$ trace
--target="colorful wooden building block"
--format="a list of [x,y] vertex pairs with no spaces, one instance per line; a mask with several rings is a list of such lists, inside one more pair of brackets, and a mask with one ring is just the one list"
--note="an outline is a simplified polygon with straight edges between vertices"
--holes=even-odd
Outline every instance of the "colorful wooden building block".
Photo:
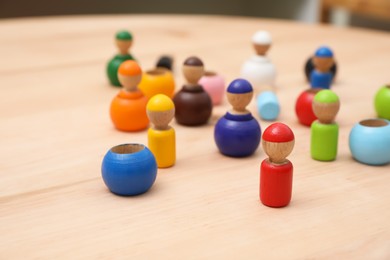
[[339,128],[338,124],[334,122],[334,120],[338,112],[340,107],[340,103],[339,98],[335,93],[330,90],[321,90],[315,95],[313,103],[313,109],[314,113],[318,119],[312,123],[311,128],[311,157],[316,160],[323,161],[331,161],[336,159],[338,146],[338,136]]
[[149,128],[148,133],[148,146],[156,158],[157,164],[159,168],[165,168],[170,167],[174,165],[176,160],[176,150],[175,131],[169,124],[173,118],[175,113],[175,109],[173,101],[167,96],[162,94],[157,94],[151,98],[148,102],[147,107],[147,112],[149,119],[153,126]]
[[261,164],[260,173],[260,201],[265,205],[271,207],[285,207],[290,203],[292,195],[293,173],[293,165],[286,157],[292,152],[295,141],[294,135],[291,129],[286,125],[282,123],[274,123],[265,129],[262,139],[262,144],[264,151],[268,156],[269,158],[265,159]]
[[117,75],[119,67],[121,63],[127,60],[135,60],[133,56],[129,53],[129,50],[132,45],[133,41],[133,37],[132,34],[127,31],[119,31],[116,35],[116,44],[120,52],[116,55],[108,62],[106,72],[111,85],[120,87],[121,85]]
[[173,99],[175,106],[175,118],[177,123],[188,126],[197,126],[207,124],[212,112],[212,102],[210,97],[208,94],[198,82],[204,73],[204,67],[203,62],[198,58],[193,56],[186,59],[183,65],[183,74],[187,81],[187,82],[178,93],[176,93]]
[[222,154],[233,157],[244,157],[253,154],[257,149],[260,142],[261,132],[260,126],[258,122],[246,108],[246,107],[250,102],[253,96],[253,90],[251,85],[247,80],[241,79],[236,79],[230,83],[227,89],[227,98],[233,109],[229,111],[221,118],[220,118],[215,126],[214,137],[217,147]]
[[146,107],[148,100],[141,91],[137,87],[142,77],[142,73],[141,69],[135,61],[131,60],[127,60],[121,64],[118,70],[118,79],[124,87],[112,101],[110,108],[110,115],[113,123],[118,130],[125,131],[137,131],[145,129],[148,127],[149,121],[146,112]]

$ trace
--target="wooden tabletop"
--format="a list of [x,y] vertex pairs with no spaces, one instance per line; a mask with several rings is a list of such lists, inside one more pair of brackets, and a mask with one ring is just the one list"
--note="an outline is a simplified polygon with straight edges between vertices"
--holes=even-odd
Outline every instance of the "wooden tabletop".
[[[380,87],[389,81],[390,37],[388,33],[355,29],[344,29],[283,21],[234,17],[204,16],[90,16],[0,20],[0,139],[0,259],[197,259],[201,258],[216,259],[390,259],[390,166],[372,167],[360,164],[352,159],[348,146],[348,137],[351,127],[360,120],[375,117],[373,96]],[[115,54],[114,35],[118,29],[129,29],[134,35],[133,53],[144,69],[152,68],[160,54],[171,54],[175,59],[177,90],[183,83],[180,66],[186,57],[196,54],[203,59],[206,68],[222,73],[228,82],[238,77],[242,63],[253,54],[250,39],[255,30],[264,29],[271,31],[274,43],[268,54],[278,69],[277,92],[282,108],[279,120],[289,125],[295,133],[296,145],[289,158],[294,164],[293,198],[290,206],[279,209],[265,207],[259,201],[259,166],[265,155],[261,148],[250,158],[234,159],[220,155],[213,141],[213,126],[229,107],[226,102],[215,110],[208,126],[189,128],[172,123],[177,132],[177,164],[172,168],[159,170],[155,185],[148,193],[135,197],[118,197],[108,191],[101,178],[101,162],[108,149],[119,144],[132,142],[147,143],[146,132],[126,133],[115,130],[109,118],[109,105],[119,88],[110,87],[105,74],[106,63]],[[339,152],[336,162],[325,163],[312,160],[309,154],[310,129],[298,124],[294,109],[296,97],[308,86],[303,73],[303,63],[322,43],[332,47],[339,65],[339,72],[333,89],[341,98],[341,108],[337,118],[340,125]],[[271,123],[259,120],[262,130]],[[250,109],[258,117],[253,103]]]

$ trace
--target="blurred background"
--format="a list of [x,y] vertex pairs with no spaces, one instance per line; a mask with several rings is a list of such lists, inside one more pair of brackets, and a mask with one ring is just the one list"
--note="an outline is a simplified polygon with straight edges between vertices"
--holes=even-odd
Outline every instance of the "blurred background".
[[179,14],[213,14],[243,16],[247,16],[296,20],[309,23],[316,23],[318,22],[329,23],[339,26],[353,26],[390,31],[390,0],[277,0],[270,1],[262,0],[201,0],[193,1],[171,0],[158,1],[148,0],[137,1],[109,0],[70,0],[64,1],[38,0],[30,1],[0,0],[0,18],[13,18],[37,16],[64,15],[99,14],[127,14],[156,13]]

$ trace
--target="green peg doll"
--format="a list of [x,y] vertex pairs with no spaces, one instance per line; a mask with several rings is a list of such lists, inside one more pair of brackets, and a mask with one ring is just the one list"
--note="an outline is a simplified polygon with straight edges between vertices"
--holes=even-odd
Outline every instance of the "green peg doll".
[[119,50],[119,53],[112,58],[107,65],[107,75],[111,85],[120,87],[121,85],[118,79],[117,73],[119,67],[121,63],[127,60],[135,60],[135,59],[129,52],[129,50],[132,45],[133,39],[132,34],[127,31],[119,31],[116,35],[116,44]]

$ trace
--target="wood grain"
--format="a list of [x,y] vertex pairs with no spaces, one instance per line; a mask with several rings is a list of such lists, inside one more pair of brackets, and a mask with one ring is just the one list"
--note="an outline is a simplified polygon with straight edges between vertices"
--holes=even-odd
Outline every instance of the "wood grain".
[[[351,158],[348,146],[348,134],[354,123],[363,119],[375,117],[373,99],[375,92],[389,80],[390,34],[367,30],[343,29],[281,21],[250,18],[210,16],[90,16],[0,20],[0,136],[1,140],[0,185],[0,259],[165,259],[197,259],[202,258],[233,259],[352,259],[390,259],[390,166],[372,167],[359,164]],[[159,170],[157,180],[151,191],[139,197],[118,197],[108,192],[100,176],[101,161],[107,150],[116,145],[131,142],[147,143],[147,131],[135,133],[117,132],[109,119],[109,104],[119,90],[109,86],[105,74],[106,63],[115,53],[114,35],[118,29],[129,29],[135,37],[132,52],[145,70],[152,68],[160,55],[169,54],[175,58],[177,90],[184,82],[180,69],[184,58],[195,54],[204,61],[206,69],[225,75],[227,83],[237,77],[242,63],[254,53],[250,40],[253,33],[259,29],[270,30],[274,43],[268,54],[278,69],[277,89],[282,108],[279,120],[291,126],[296,138],[295,148],[289,158],[294,164],[293,202],[284,209],[267,208],[260,203],[258,197],[260,163],[267,155],[260,149],[252,157],[240,159],[227,158],[219,154],[213,140],[213,126],[229,107],[225,99],[223,105],[214,109],[211,121],[207,126],[191,128],[172,123],[177,135],[177,164],[172,168]],[[333,90],[340,96],[341,108],[336,120],[340,125],[339,153],[336,162],[326,163],[310,160],[309,129],[298,124],[294,109],[296,97],[307,87],[302,67],[307,58],[320,44],[327,44],[333,48],[340,69]],[[259,121],[263,130],[270,123]],[[249,110],[255,113],[255,105],[250,103]]]

